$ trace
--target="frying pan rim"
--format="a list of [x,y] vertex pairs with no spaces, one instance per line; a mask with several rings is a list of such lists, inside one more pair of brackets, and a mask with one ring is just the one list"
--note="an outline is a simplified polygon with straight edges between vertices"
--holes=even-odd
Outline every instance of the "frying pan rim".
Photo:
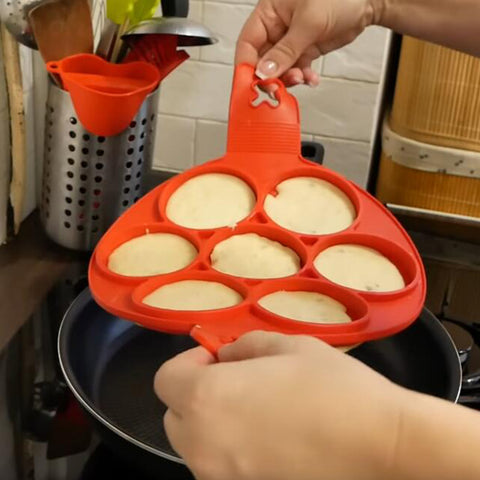
[[75,300],[67,309],[62,319],[57,338],[57,349],[60,366],[68,386],[82,406],[99,422],[125,440],[155,455],[177,463],[185,465],[184,461],[181,457],[177,457],[154,448],[147,444],[138,440],[114,425],[112,422],[97,412],[94,406],[75,379],[75,375],[69,374],[68,370],[72,370],[70,366],[65,365],[62,357],[66,347],[65,343],[67,335],[62,333],[65,330],[66,318],[74,308],[76,309],[80,304],[84,305],[89,300],[93,300],[88,286],[84,291],[79,294]]
[[[83,390],[76,380],[70,365],[66,365],[62,357],[69,358],[66,354],[66,341],[67,335],[63,332],[68,328],[72,328],[67,323],[66,318],[71,315],[72,310],[85,306],[93,298],[88,287],[80,293],[67,309],[62,319],[57,338],[57,350],[60,366],[68,386],[82,406],[91,414],[93,418],[128,442],[159,457],[184,465],[186,464],[182,458],[161,451],[145,443],[138,440],[114,425],[110,420],[98,413],[93,404]],[[457,404],[461,391],[461,386],[462,372],[460,359],[454,342],[448,331],[432,312],[425,308],[421,311],[426,313],[430,320],[434,320],[441,328],[445,337],[448,341],[457,360],[458,376],[458,388],[454,399],[447,399]]]
[[452,351],[455,355],[457,368],[458,368],[458,386],[455,398],[451,400],[447,399],[447,400],[451,401],[457,405],[459,398],[461,394],[462,382],[462,375],[463,377],[461,362],[456,345],[447,329],[435,315],[425,307],[422,309],[422,313],[427,311],[428,316],[435,320],[439,326],[443,331],[445,335],[452,347]]

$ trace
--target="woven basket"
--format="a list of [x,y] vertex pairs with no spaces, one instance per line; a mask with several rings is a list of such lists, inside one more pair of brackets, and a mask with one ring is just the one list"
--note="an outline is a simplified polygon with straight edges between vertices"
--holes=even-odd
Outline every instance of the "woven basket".
[[386,123],[383,128],[382,143],[382,152],[377,183],[376,196],[383,202],[445,212],[474,217],[480,217],[480,153],[469,151],[436,146],[423,143],[402,137],[393,132]]
[[422,142],[454,148],[480,151],[480,59],[452,50],[404,36],[402,47],[390,123],[392,130],[402,136]]

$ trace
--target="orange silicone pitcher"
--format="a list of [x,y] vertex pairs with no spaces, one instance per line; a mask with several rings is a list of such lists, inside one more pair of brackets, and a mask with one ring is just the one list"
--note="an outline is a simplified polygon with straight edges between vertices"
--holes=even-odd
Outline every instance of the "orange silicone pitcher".
[[59,76],[64,87],[70,93],[75,110],[82,125],[93,134],[99,136],[112,136],[120,133],[127,127],[138,111],[146,96],[156,88],[160,79],[160,74],[154,66],[146,62],[134,62],[126,64],[112,64],[93,54],[78,54],[53,62],[47,63],[47,70],[54,75]]

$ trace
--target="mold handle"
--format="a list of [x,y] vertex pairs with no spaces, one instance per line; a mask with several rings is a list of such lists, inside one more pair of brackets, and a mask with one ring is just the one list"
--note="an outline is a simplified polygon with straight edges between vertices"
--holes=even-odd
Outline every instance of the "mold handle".
[[[291,154],[300,155],[300,121],[298,104],[294,96],[287,92],[285,85],[278,79],[261,80],[255,74],[253,65],[241,64],[235,68],[230,105],[227,151],[231,153],[237,153],[246,152],[250,153]],[[257,96],[256,85],[277,84],[277,88],[274,94],[279,103],[275,106],[263,101],[258,105],[252,105]]]
[[218,360],[218,351],[225,345],[234,341],[233,337],[227,341],[226,341],[218,336],[209,332],[204,328],[199,325],[195,325],[190,332],[190,336],[206,349]]

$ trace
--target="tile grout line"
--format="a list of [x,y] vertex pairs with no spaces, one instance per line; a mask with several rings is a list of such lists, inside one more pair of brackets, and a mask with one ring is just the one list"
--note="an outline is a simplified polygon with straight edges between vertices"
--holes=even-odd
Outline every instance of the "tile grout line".
[[199,119],[195,119],[194,129],[193,148],[193,155],[192,162],[193,166],[196,166],[197,164],[196,154],[197,152],[197,145],[198,129],[198,125]]
[[[199,121],[203,121],[215,124],[220,124],[225,126],[229,126],[227,121],[221,121],[209,118],[203,117],[194,117],[177,114],[173,113],[157,112],[157,116],[158,115],[166,117],[171,117],[189,120],[195,122],[195,140],[196,142],[197,130]],[[340,136],[336,136],[320,133],[313,133],[309,131],[302,131],[301,133],[304,135],[309,135],[313,137],[322,138],[327,140],[342,141],[347,141],[352,143],[356,143],[366,145],[370,144],[370,140],[362,140],[354,138],[344,137]]]
[[356,143],[362,145],[370,145],[370,141],[368,140],[362,140],[345,137],[334,136],[323,134],[318,134],[306,132],[304,133],[311,135],[315,138],[328,140],[339,141],[354,143]]
[[[350,78],[342,76],[335,76],[327,75],[322,73],[320,79],[325,78],[331,80],[339,80],[344,81],[350,83],[359,83],[372,85],[378,85],[379,83],[379,79],[378,81],[362,79],[354,78]],[[325,63],[326,62],[323,62],[322,67],[322,72],[324,67]]]
[[[326,75],[322,73],[320,77],[320,83],[322,78],[334,81],[338,81],[348,83],[352,83],[370,85],[378,85],[379,81],[360,79],[351,78],[339,76]],[[200,59],[191,59],[189,63],[211,65],[222,67],[227,67],[233,70],[233,61],[229,63],[221,60],[216,61],[199,58]],[[326,62],[322,61],[322,71]]]
[[180,114],[161,111],[157,111],[157,115],[168,116],[177,118],[188,119],[193,121],[197,121],[198,120],[212,122],[210,123],[228,124],[228,122],[226,121],[218,120],[206,117],[196,116],[189,116]]

